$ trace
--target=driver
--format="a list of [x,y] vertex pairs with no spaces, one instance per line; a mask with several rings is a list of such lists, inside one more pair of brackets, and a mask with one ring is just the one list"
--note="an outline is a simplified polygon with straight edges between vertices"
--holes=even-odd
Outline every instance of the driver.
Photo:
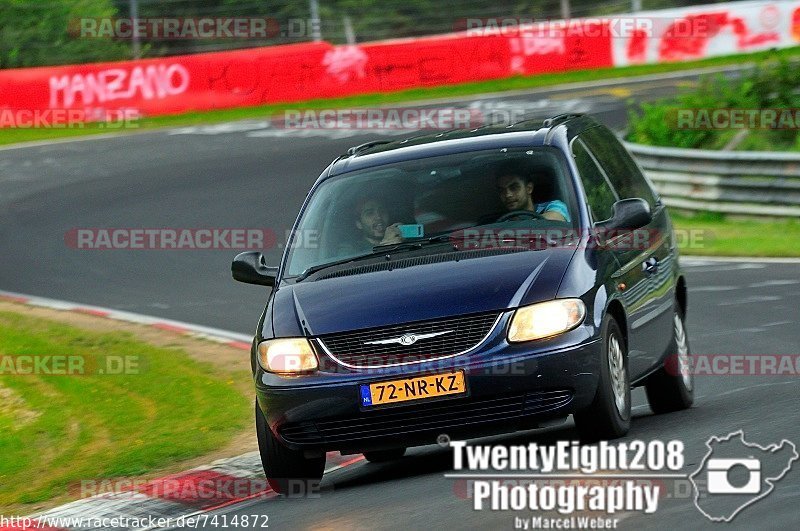
[[533,176],[517,164],[505,164],[499,168],[496,174],[496,186],[501,201],[508,212],[521,211],[529,211],[541,216],[542,218],[557,221],[570,221],[569,215],[566,204],[562,201],[556,200],[540,203],[534,203],[532,197],[534,187]]

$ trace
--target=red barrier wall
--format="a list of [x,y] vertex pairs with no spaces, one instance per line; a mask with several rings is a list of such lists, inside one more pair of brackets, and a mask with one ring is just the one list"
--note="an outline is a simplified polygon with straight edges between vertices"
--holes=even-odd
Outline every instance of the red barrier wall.
[[333,97],[467,82],[560,71],[684,60],[798,45],[800,41],[800,0],[765,1],[758,0],[619,15],[602,20],[591,19],[535,24],[521,28],[492,31],[485,29],[423,38],[367,43],[354,46],[333,46],[327,43],[311,43],[135,61],[0,71],[0,127],[15,126],[7,111],[40,112],[51,110],[77,110],[87,119],[105,119],[108,111],[131,109],[146,116]]
[[101,120],[107,111],[133,109],[146,116],[333,97],[502,78],[513,75],[612,66],[610,37],[585,38],[548,30],[545,34],[458,34],[369,43],[356,46],[335,46],[322,42],[133,61],[11,70],[0,70],[0,110],[43,111],[49,109],[79,109]]

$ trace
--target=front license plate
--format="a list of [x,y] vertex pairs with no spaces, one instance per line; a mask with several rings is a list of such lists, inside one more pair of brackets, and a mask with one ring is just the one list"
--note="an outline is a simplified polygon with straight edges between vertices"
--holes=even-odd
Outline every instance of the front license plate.
[[452,395],[466,394],[466,385],[463,371],[456,372],[374,383],[360,386],[361,400],[362,406],[373,406]]

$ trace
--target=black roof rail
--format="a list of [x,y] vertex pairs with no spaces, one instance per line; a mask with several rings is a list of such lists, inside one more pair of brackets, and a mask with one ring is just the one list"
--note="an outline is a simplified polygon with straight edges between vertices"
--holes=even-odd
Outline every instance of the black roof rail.
[[558,123],[572,118],[576,118],[584,116],[584,113],[563,113],[547,119],[543,120],[543,127],[551,127]]
[[506,126],[508,128],[520,126],[529,126],[538,129],[540,126],[540,119],[530,118],[520,120],[512,123]]
[[346,154],[350,156],[354,155],[361,151],[368,149],[377,145],[386,144],[393,142],[395,140],[376,140],[372,141],[348,148]]

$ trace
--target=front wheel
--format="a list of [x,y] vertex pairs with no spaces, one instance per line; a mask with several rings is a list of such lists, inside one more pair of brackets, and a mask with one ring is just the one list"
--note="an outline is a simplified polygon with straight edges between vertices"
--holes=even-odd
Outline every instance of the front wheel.
[[668,355],[664,365],[656,372],[648,378],[645,384],[646,393],[650,407],[654,413],[659,414],[691,408],[693,400],[694,383],[690,363],[690,351],[683,313],[679,308],[674,315],[673,326],[673,336]]
[[606,314],[601,322],[602,352],[600,368],[600,376],[596,393],[592,403],[584,409],[575,413],[574,417],[581,439],[585,442],[613,439],[624,436],[630,430],[631,414],[631,393],[628,366],[627,346],[620,328],[613,316]]
[[325,456],[310,458],[306,458],[302,451],[296,451],[283,446],[271,432],[256,400],[255,413],[257,438],[262,465],[269,485],[276,493],[283,494],[302,493],[309,492],[323,476],[325,464]]

